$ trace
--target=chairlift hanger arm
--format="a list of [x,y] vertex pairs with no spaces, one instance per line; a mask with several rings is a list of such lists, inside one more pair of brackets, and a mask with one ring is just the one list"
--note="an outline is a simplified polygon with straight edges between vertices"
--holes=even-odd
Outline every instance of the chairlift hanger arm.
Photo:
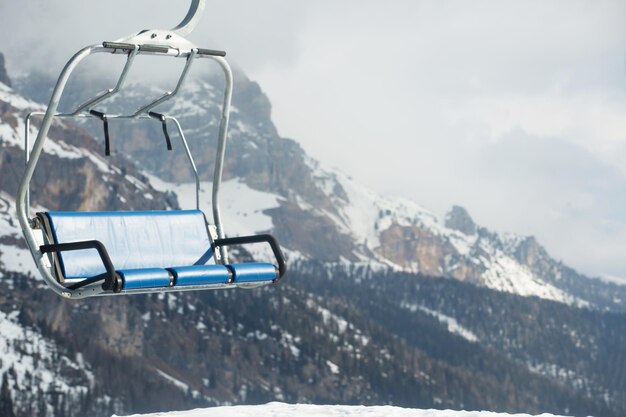
[[177,26],[172,29],[172,31],[183,37],[189,35],[197,25],[204,10],[205,4],[205,0],[192,0],[188,12],[181,22]]

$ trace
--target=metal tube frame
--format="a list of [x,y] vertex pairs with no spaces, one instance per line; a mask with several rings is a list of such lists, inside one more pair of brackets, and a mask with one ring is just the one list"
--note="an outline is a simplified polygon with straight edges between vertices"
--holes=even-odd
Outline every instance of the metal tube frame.
[[189,11],[182,21],[178,25],[172,29],[172,31],[183,37],[188,35],[194,29],[197,24],[204,9],[205,5],[205,0],[192,0]]
[[166,92],[163,96],[144,106],[137,110],[133,115],[134,118],[144,113],[148,113],[151,109],[176,96],[185,81],[191,66],[197,53],[197,49],[193,48],[189,53],[187,57],[187,61],[185,66],[180,76],[177,84],[173,92]]
[[[92,106],[105,100],[119,92],[137,54],[161,55],[187,58],[187,62],[174,92],[167,94],[141,109],[133,115],[106,116],[110,119],[132,119],[148,117],[145,112],[174,96],[183,85],[190,66],[196,56],[209,58],[217,62],[224,72],[225,84],[212,191],[212,210],[218,238],[223,239],[225,235],[219,207],[219,197],[232,96],[233,78],[231,69],[227,61],[222,56],[204,55],[197,55],[197,48],[185,50],[168,47],[166,52],[143,51],[138,46],[130,52],[125,66],[115,88],[89,101],[70,113],[57,113],[58,106],[69,77],[82,60],[96,53],[125,53],[115,48],[98,45],[93,45],[84,48],[75,54],[64,67],[55,86],[36,139],[31,150],[29,141],[31,117],[43,114],[36,111],[28,115],[25,122],[25,154],[26,168],[18,189],[16,200],[17,216],[28,246],[39,271],[48,285],[56,293],[69,299],[80,299],[92,296],[103,296],[116,294],[110,291],[103,290],[100,285],[87,286],[76,290],[69,289],[60,284],[53,276],[50,269],[44,263],[45,255],[41,252],[33,230],[36,226],[36,222],[30,219],[30,184],[54,117],[91,117],[88,113],[81,112],[90,110]],[[149,293],[206,289],[233,288],[233,285],[221,284],[219,285],[195,286],[191,288],[163,288],[132,290],[123,290],[121,294]],[[194,161],[179,123],[174,117],[167,117],[175,123],[196,180],[196,205],[199,209],[200,178]],[[228,263],[226,248],[220,247],[221,263]]]
[[106,100],[114,95],[118,93],[123,86],[126,80],[128,74],[136,56],[139,51],[138,45],[136,45],[134,50],[129,53],[126,63],[121,73],[117,83],[115,87],[106,91],[106,92],[95,98],[86,102],[78,107],[71,115],[77,115],[83,111],[88,111],[101,102]]

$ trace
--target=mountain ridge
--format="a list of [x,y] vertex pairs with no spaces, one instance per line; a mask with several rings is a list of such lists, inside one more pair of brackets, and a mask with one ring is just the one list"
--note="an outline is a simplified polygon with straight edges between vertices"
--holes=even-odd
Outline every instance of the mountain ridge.
[[[69,392],[20,394],[29,380],[9,370],[3,374],[5,390],[0,389],[0,406],[10,403],[16,415],[71,416],[153,411],[175,408],[265,402],[277,399],[292,402],[390,404],[425,407],[489,409],[499,411],[555,412],[560,414],[621,416],[626,408],[623,392],[626,376],[618,364],[625,360],[622,302],[608,303],[614,287],[601,285],[595,294],[584,277],[571,275],[533,239],[497,234],[479,226],[468,227],[466,212],[452,216],[452,227],[412,201],[381,197],[337,170],[329,169],[308,156],[295,141],[278,137],[269,117],[271,106],[252,81],[239,77],[237,86],[245,93],[236,96],[222,200],[226,231],[231,235],[272,230],[288,250],[291,274],[278,285],[265,289],[103,298],[74,303],[54,297],[37,276],[14,217],[14,193],[23,166],[23,115],[41,105],[0,84],[0,170],[0,194],[0,311],[12,320],[17,333],[30,331],[53,344],[73,364],[81,363],[74,380],[87,381],[88,371],[94,375],[92,387],[79,396]],[[42,160],[44,172],[36,175],[32,198],[37,210],[135,210],[185,207],[195,200],[181,161],[180,147],[165,155],[159,124],[148,125],[148,133],[139,134],[139,127],[112,129],[114,155],[107,159],[102,156],[101,123],[76,125],[56,122]],[[184,124],[200,137],[189,141],[203,172],[211,172],[211,156],[203,152],[216,138],[211,132],[219,113],[211,83],[202,79],[209,93],[187,92],[171,105],[188,113]],[[22,347],[21,340],[5,342],[20,353],[22,362],[39,362],[41,354]],[[522,285],[535,280],[531,267],[544,276],[525,294],[508,273],[521,270]],[[68,369],[43,361],[46,372],[64,381]],[[203,208],[210,202],[210,179],[205,176],[201,185]],[[498,272],[490,288],[484,276],[485,271]],[[204,100],[205,110],[188,104],[191,98]],[[571,294],[572,282],[580,284],[580,294]],[[79,171],[87,181],[72,178],[70,172]],[[159,166],[168,166],[174,173],[169,178]],[[132,135],[134,144],[120,140]],[[575,337],[588,334],[588,341]]]
[[[285,246],[300,255],[332,262],[377,262],[396,269],[450,277],[495,289],[585,306],[594,305],[600,308],[626,309],[626,286],[610,285],[590,279],[552,258],[534,237],[496,233],[476,224],[465,209],[455,205],[443,218],[439,218],[412,201],[400,198],[382,196],[362,186],[340,171],[326,167],[307,155],[297,142],[279,136],[271,118],[271,103],[258,85],[237,68],[224,176],[225,180],[237,178],[252,189],[281,197],[276,205],[265,210],[272,219],[272,230]],[[207,175],[213,172],[212,154],[205,149],[215,145],[220,113],[219,78],[195,78],[193,87],[181,92],[165,110],[179,116],[181,124],[191,128],[189,143],[204,181],[211,181]],[[164,158],[160,143],[162,134],[155,124],[148,126],[147,133],[145,124],[136,124],[125,130],[111,126],[112,137],[134,137],[134,141],[120,141],[117,152],[131,158],[149,174],[159,177],[168,183],[161,192],[174,192],[175,184],[191,180],[184,153],[175,149]],[[78,76],[76,82],[68,87],[68,100],[78,102],[87,86],[92,90],[107,87],[107,79],[98,79],[98,85],[87,85],[85,79]],[[128,109],[139,108],[144,86],[130,85],[136,89],[110,103],[111,108],[118,108],[121,100]],[[17,84],[23,88],[32,84],[41,92],[41,75],[37,75],[37,81],[30,83],[21,78]],[[98,139],[101,125],[82,125]]]

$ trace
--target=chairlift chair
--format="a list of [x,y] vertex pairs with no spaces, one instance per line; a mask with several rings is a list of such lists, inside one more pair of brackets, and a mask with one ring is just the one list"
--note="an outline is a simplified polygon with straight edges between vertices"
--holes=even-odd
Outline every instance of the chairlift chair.
[[[220,215],[219,197],[232,93],[233,77],[223,51],[199,48],[185,38],[195,27],[204,8],[205,0],[192,0],[189,11],[181,23],[172,30],[144,30],[123,39],[85,47],[72,57],[61,72],[46,111],[29,113],[26,118],[25,147],[26,168],[17,195],[17,216],[28,246],[39,271],[50,288],[59,295],[71,299],[124,294],[137,294],[262,286],[276,282],[282,278],[286,270],[286,264],[279,245],[274,237],[268,234],[227,238]],[[97,118],[103,122],[106,156],[110,153],[108,121],[120,119],[156,119],[162,123],[168,149],[172,146],[166,122],[175,126],[195,177],[196,207],[190,210],[173,210],[130,212],[44,212],[31,216],[29,186],[54,118]],[[201,59],[209,59],[220,65],[225,77],[225,84],[212,191],[212,206],[213,224],[209,224],[200,207],[200,177],[180,124],[175,117],[153,111],[156,107],[176,96],[185,83],[192,64]],[[182,58],[186,60],[175,89],[144,105],[131,114],[108,114],[98,109],[98,105],[121,91],[137,55],[151,55],[159,57]],[[72,112],[58,113],[57,108],[69,77],[82,60],[97,53],[122,54],[128,57],[115,86],[80,105]],[[229,263],[227,246],[264,243],[269,244],[276,262]],[[29,140],[31,118],[42,116],[43,120],[31,151]]]

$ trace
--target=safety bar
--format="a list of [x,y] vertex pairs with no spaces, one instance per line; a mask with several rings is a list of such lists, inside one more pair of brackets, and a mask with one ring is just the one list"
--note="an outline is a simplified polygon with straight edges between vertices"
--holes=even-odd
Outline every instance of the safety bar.
[[279,275],[274,281],[275,282],[279,281],[282,278],[286,271],[286,264],[284,256],[276,239],[271,234],[263,234],[259,235],[255,235],[227,238],[216,239],[212,244],[216,247],[238,245],[242,245],[254,243],[268,243],[271,248],[278,265]]
[[[113,54],[119,50],[128,54],[127,60],[123,69],[114,88],[106,90],[104,93],[80,105],[70,114],[75,116],[84,111],[88,112],[98,104],[106,100],[119,92],[125,84],[128,75],[136,57],[140,52],[144,53],[159,54],[170,54],[171,50],[176,49],[165,46],[145,44],[141,45],[128,43],[106,41],[102,43],[103,47],[111,50]],[[186,54],[178,50],[179,56],[186,56],[188,61],[181,75],[174,91],[165,93],[163,96],[136,111],[132,116],[135,117],[150,110],[175,96],[183,85],[192,62],[196,55],[201,56],[206,56],[225,57],[227,52],[223,51],[203,48],[190,49]]]
[[[102,286],[103,290],[112,290],[115,292],[121,292],[121,286],[117,279],[114,266],[104,245],[99,240],[90,240],[88,241],[83,241],[66,243],[42,245],[39,248],[42,253],[54,253],[66,251],[73,251],[89,249],[96,249],[101,259],[106,270],[106,274],[98,275],[98,276],[86,279],[87,283],[85,284],[97,281],[101,279],[105,280]],[[79,286],[71,289],[79,288],[83,285]]]
[[[117,94],[124,86],[131,68],[137,55],[141,52],[146,53],[171,55],[172,51],[176,51],[175,56],[186,57],[187,61],[175,88],[172,92],[167,92],[157,99],[143,106],[130,116],[134,118],[138,117],[144,113],[148,113],[155,107],[176,96],[184,84],[191,66],[196,56],[217,57],[225,57],[227,53],[223,51],[201,48],[193,48],[186,52],[178,49],[165,46],[152,45],[146,44],[142,45],[126,43],[112,42],[102,42],[103,51],[108,51],[115,54],[118,50],[128,54],[127,60],[125,65],[121,72],[115,87],[107,90],[98,96],[78,106],[74,111],[66,114],[73,116],[77,116],[83,112],[90,113],[96,105],[104,101]],[[115,118],[120,118],[124,116],[118,116]]]

